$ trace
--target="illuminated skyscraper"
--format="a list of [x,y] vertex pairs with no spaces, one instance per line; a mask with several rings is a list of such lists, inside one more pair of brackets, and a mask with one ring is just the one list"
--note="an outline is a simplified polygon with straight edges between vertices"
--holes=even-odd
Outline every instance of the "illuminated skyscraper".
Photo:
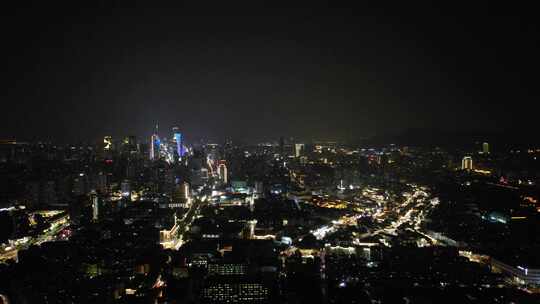
[[104,139],[103,144],[104,142],[104,150],[106,150],[107,151],[112,149],[112,137],[110,136],[105,136]]
[[160,155],[160,139],[158,135],[158,124],[156,124],[155,132],[154,133],[151,137],[150,144],[150,160],[155,160],[159,159]]
[[473,164],[472,157],[468,156],[465,156],[462,160],[462,170],[472,170],[473,168]]
[[151,160],[155,160],[159,158],[160,148],[160,140],[158,135],[157,134],[153,134],[151,137],[150,144],[150,158]]
[[482,145],[482,153],[484,154],[488,154],[490,153],[489,144],[490,143],[484,142]]
[[218,173],[220,180],[222,180],[224,184],[227,184],[228,180],[228,175],[227,168],[225,162],[225,160],[220,160],[218,167]]
[[[230,281],[221,279],[222,276],[212,276],[206,283],[201,292],[202,303],[272,303],[270,290],[263,283],[251,280],[245,277]],[[240,269],[234,270],[230,268],[227,275],[233,274]],[[210,270],[214,270],[214,266],[210,266]]]
[[257,222],[257,220],[255,219],[248,221],[249,228],[249,232],[248,239],[254,239],[255,233],[255,229]]
[[303,149],[304,149],[304,144],[297,143],[296,145],[295,143],[295,157],[300,157]]
[[155,160],[156,153],[155,149],[154,144],[155,135],[152,135],[150,139],[150,154],[149,156],[150,160]]
[[97,193],[94,191],[91,192],[92,206],[92,212],[93,216],[92,217],[93,221],[98,221],[99,217],[99,203]]
[[179,158],[183,157],[184,156],[183,139],[178,127],[173,127],[173,139],[176,144],[176,151],[175,151]]

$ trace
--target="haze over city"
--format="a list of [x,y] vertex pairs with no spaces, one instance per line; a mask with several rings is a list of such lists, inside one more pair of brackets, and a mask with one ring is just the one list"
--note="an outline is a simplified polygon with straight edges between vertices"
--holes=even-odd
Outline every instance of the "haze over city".
[[442,131],[487,133],[517,131],[533,134],[536,129],[534,113],[526,108],[538,98],[538,28],[535,18],[517,15],[527,13],[525,9],[475,5],[463,9],[455,6],[429,7],[408,4],[384,7],[362,5],[354,8],[322,5],[307,7],[269,7],[265,2],[242,5],[178,3],[175,7],[158,7],[140,3],[122,5],[112,2],[101,2],[91,6],[58,3],[12,4],[3,23],[5,76],[3,105],[6,114],[0,123],[1,136],[29,140],[51,139],[69,141],[96,139],[103,134],[148,136],[148,127],[159,121],[166,129],[181,123],[192,139],[225,137],[254,140],[270,139],[278,134],[306,138],[324,137],[328,139],[352,140],[383,134],[397,134],[410,129],[433,129]]

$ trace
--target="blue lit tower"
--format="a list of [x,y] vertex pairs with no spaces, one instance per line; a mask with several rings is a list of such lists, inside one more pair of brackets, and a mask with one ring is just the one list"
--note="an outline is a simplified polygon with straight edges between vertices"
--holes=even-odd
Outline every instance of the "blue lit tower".
[[152,134],[150,144],[150,160],[155,160],[159,158],[160,146],[160,140],[158,134],[158,126],[156,123],[156,127],[155,132],[156,133]]
[[180,132],[178,127],[173,127],[173,137],[176,144],[176,152],[179,158],[183,157],[184,153],[183,142],[182,134]]
[[174,127],[173,130],[173,137],[176,144],[176,152],[179,158],[182,158],[186,152],[184,148],[184,140],[182,136],[182,133],[180,133],[180,129],[178,127]]

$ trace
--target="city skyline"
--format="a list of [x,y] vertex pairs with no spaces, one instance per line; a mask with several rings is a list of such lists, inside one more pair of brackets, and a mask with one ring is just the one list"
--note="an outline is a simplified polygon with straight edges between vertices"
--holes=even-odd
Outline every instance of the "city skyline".
[[540,303],[540,141],[536,105],[539,95],[540,33],[536,10],[521,4],[392,3],[384,4],[363,2],[348,6],[327,2],[282,6],[265,0],[248,2],[176,1],[171,3],[142,1],[46,2],[13,2],[5,5],[0,24],[4,76],[0,125],[0,304],[21,303],[359,304],[460,303]]

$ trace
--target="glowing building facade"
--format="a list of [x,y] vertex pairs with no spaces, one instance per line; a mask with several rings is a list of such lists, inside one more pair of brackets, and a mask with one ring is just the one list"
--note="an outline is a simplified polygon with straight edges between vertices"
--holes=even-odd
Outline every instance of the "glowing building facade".
[[176,145],[176,149],[175,153],[177,154],[179,158],[182,158],[184,155],[185,154],[182,133],[180,132],[178,127],[174,127],[173,130],[173,139]]
[[227,167],[224,160],[220,160],[217,170],[218,171],[218,175],[221,181],[225,184],[227,184],[228,180],[228,176]]
[[112,149],[112,137],[110,136],[105,136],[104,139],[103,144],[104,142],[104,150],[106,150],[107,151]]
[[489,154],[490,152],[489,143],[485,142],[482,145],[482,153],[485,154]]
[[201,292],[201,302],[206,303],[272,303],[270,296],[270,289],[264,284],[243,276],[239,278],[233,279],[228,276],[214,276],[207,281]]
[[473,164],[472,157],[468,156],[465,156],[462,160],[462,170],[472,170],[473,168]]
[[300,157],[304,148],[304,144],[297,143],[296,145],[295,143],[295,157]]
[[160,148],[160,140],[158,135],[157,134],[153,134],[151,137],[150,146],[150,160],[155,160],[159,158]]
[[176,185],[174,191],[173,189],[172,197],[172,201],[175,207],[186,208],[190,208],[192,199],[191,201],[190,189],[189,184],[185,182],[181,182]]
[[92,217],[93,221],[98,221],[99,217],[99,203],[97,193],[94,191],[93,190],[91,194],[92,204]]

